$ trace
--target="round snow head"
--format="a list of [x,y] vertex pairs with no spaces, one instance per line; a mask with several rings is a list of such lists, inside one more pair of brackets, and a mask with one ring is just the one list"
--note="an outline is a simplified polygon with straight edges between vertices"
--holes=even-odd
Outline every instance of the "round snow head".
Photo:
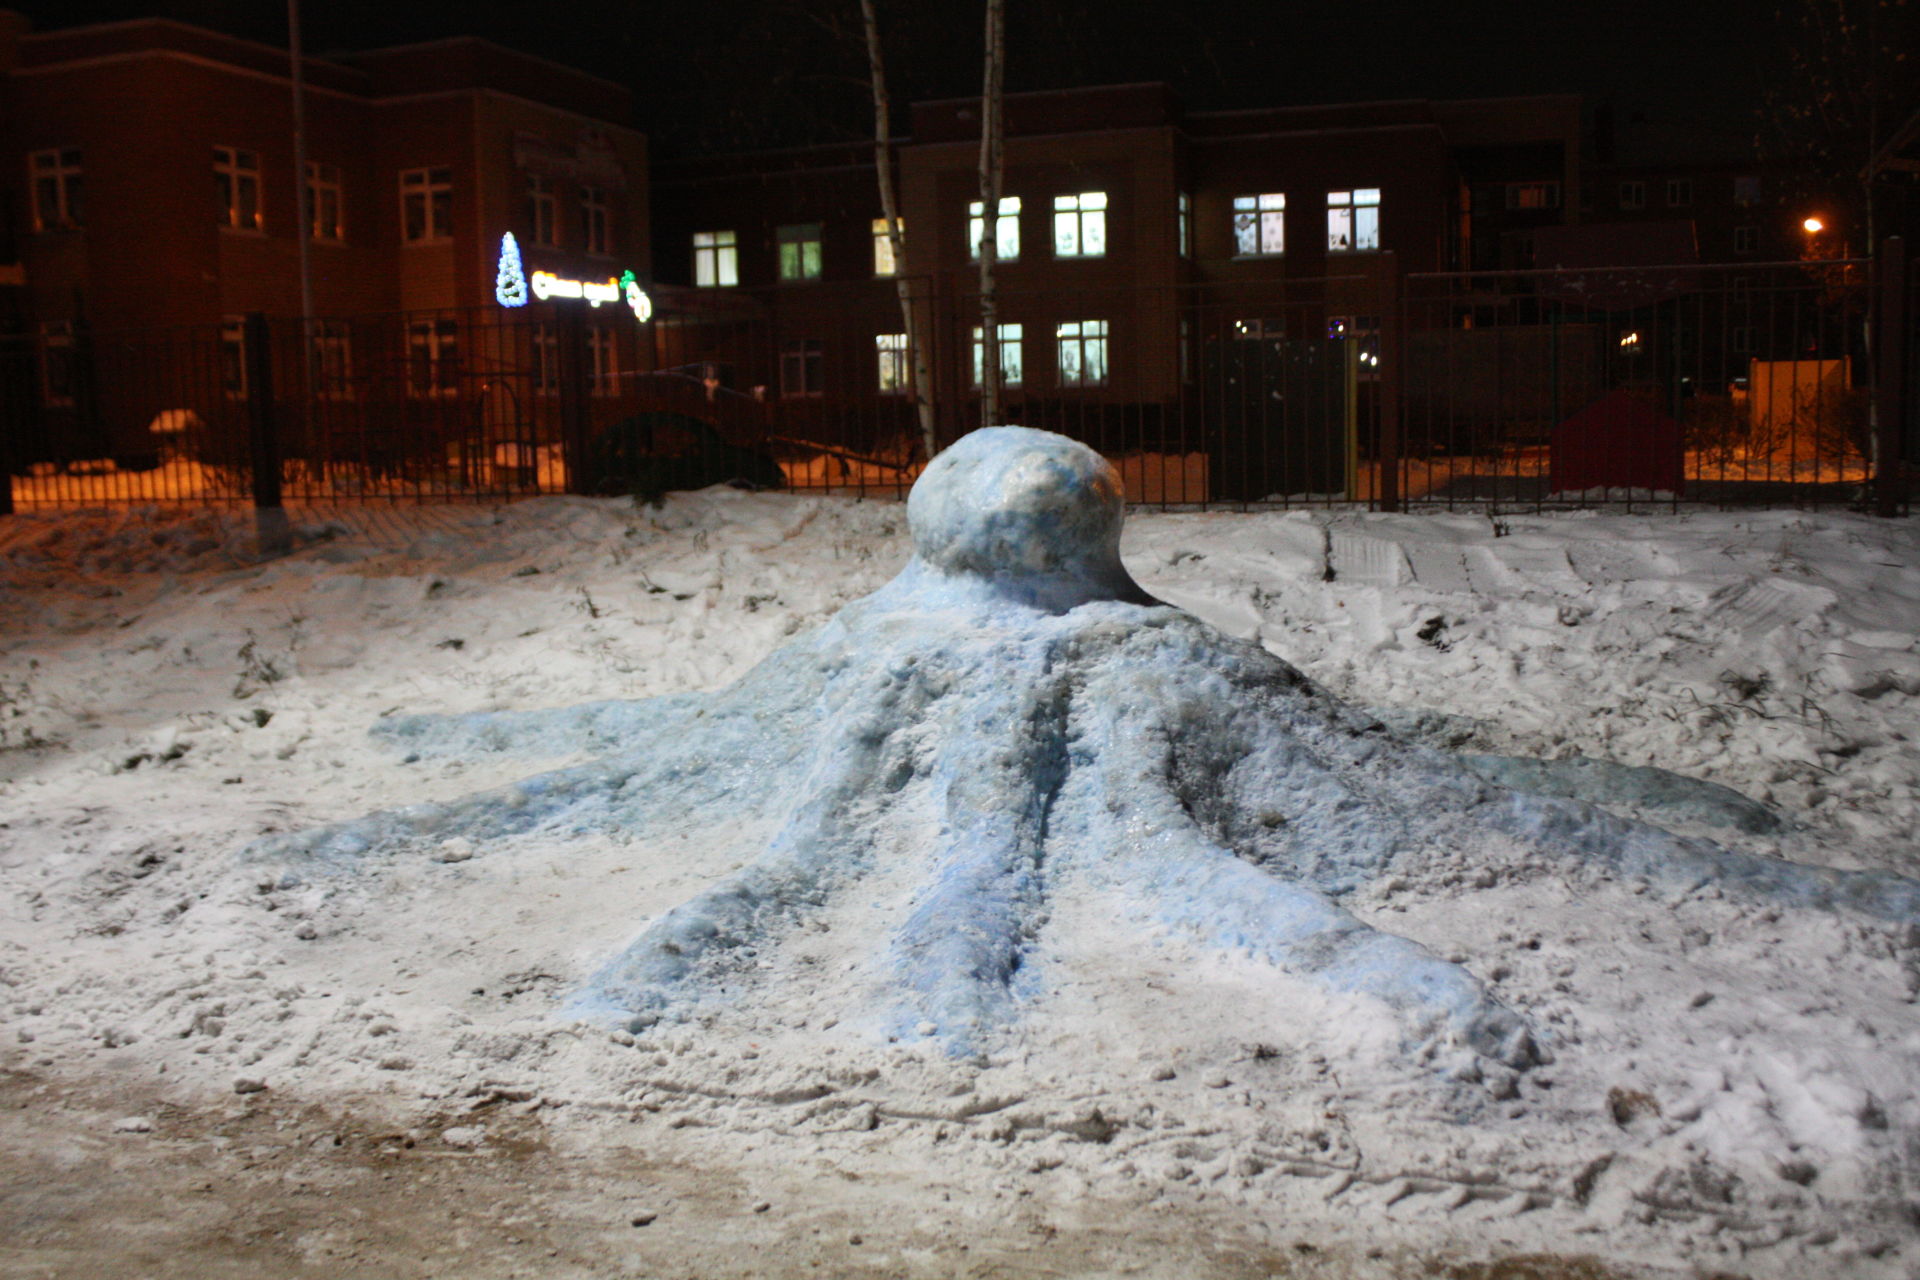
[[1054,433],[1019,427],[992,427],[970,432],[933,460],[913,486],[907,507],[915,551],[927,564],[946,572],[988,576],[1059,575],[1104,580],[1121,573],[1117,547],[1124,514],[1123,486],[1115,469],[1093,449]]

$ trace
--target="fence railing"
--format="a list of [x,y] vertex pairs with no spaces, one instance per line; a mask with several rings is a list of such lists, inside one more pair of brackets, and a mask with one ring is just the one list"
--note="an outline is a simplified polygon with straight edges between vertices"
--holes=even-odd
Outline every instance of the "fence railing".
[[[1000,293],[1005,420],[1073,434],[1114,459],[1136,504],[1224,507],[1360,503],[1385,508],[1472,505],[1855,503],[1902,511],[1913,447],[1916,347],[1910,323],[1915,286],[1897,240],[1873,261],[1398,275],[1389,255],[1370,255],[1350,273],[1321,279]],[[0,337],[0,452],[11,478],[0,503],[21,508],[104,503],[497,499],[547,492],[647,493],[727,481],[819,491],[904,494],[924,452],[896,301],[889,286],[836,296],[739,292],[658,315],[652,326],[496,309],[317,319],[260,318],[180,331],[54,330]],[[931,353],[940,438],[977,426],[978,301],[960,286],[921,280],[911,290]]]

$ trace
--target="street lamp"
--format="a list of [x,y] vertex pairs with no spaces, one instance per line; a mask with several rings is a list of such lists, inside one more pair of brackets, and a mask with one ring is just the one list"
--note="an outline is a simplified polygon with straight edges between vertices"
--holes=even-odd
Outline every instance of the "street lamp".
[[1809,216],[1802,223],[1803,230],[1810,236],[1820,234],[1825,228],[1825,222],[1818,216]]

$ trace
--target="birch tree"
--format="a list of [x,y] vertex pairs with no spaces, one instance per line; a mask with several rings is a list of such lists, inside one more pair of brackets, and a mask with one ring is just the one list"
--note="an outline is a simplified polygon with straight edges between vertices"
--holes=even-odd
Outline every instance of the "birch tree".
[[869,79],[873,98],[876,167],[885,228],[892,255],[897,293],[912,373],[912,388],[922,440],[923,458],[930,462],[937,452],[932,375],[927,356],[929,335],[913,296],[912,281],[904,272],[906,262],[903,230],[894,175],[890,123],[891,108],[874,0],[860,0],[869,65]]
[[981,326],[981,426],[1000,425],[1002,381],[996,286],[994,267],[997,260],[997,229],[1003,174],[1004,0],[986,0],[984,73],[982,97],[979,178],[982,207],[982,234],[979,246]]

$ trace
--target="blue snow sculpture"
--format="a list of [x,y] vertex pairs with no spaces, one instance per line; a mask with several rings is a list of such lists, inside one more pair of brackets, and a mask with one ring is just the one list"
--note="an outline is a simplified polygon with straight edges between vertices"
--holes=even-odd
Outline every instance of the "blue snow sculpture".
[[1118,559],[1124,496],[1113,468],[1087,447],[1044,431],[1004,426],[968,434],[929,465],[908,499],[915,556],[894,580],[718,692],[534,712],[394,718],[377,732],[414,751],[599,749],[597,761],[446,804],[419,805],[253,845],[251,857],[333,865],[454,835],[500,839],[530,830],[647,829],[705,819],[757,819],[772,834],[746,864],[650,922],[569,998],[568,1012],[640,1027],[714,1005],[760,975],[753,958],[873,876],[913,874],[913,906],[881,932],[889,1033],[970,1053],[1018,1027],[1029,971],[1048,964],[1049,900],[1064,887],[1106,893],[1132,928],[1172,930],[1203,946],[1238,950],[1326,988],[1377,1002],[1400,1016],[1411,1049],[1457,1045],[1517,1068],[1535,1060],[1531,1029],[1464,970],[1411,941],[1360,922],[1339,900],[1358,886],[1486,848],[1490,832],[1542,859],[1689,888],[1705,881],[1763,900],[1920,919],[1920,881],[1826,870],[1738,853],[1609,815],[1539,771],[1463,759],[1404,741],[1257,645],[1235,640],[1141,590]]

